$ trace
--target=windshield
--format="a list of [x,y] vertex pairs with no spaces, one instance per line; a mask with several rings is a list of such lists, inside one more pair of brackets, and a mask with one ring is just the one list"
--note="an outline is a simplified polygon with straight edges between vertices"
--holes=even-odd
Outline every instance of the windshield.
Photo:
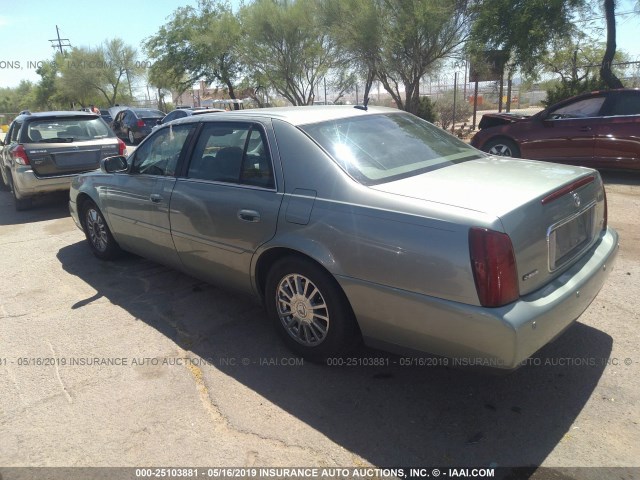
[[341,167],[356,180],[366,185],[374,185],[404,178],[472,159],[478,158],[483,154],[437,127],[412,115],[404,113],[391,113],[333,120],[316,124],[305,125],[300,127],[326,150]]
[[26,133],[27,137],[23,142],[39,142],[52,143],[63,142],[86,141],[110,137],[116,137],[101,117],[71,117],[69,118],[61,118],[37,120],[30,122]]

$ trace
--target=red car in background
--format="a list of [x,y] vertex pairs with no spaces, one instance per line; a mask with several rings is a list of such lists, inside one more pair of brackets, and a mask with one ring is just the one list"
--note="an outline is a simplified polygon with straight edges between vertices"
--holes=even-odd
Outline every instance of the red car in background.
[[486,152],[496,155],[550,161],[590,167],[640,170],[640,89],[620,89],[594,92],[574,97],[556,104],[530,117],[506,114],[485,114],[479,125],[481,130],[471,139],[471,145]]

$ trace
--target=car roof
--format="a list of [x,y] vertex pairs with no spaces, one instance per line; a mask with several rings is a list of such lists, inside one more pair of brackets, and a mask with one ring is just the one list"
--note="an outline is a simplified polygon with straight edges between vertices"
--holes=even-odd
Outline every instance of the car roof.
[[100,116],[96,113],[79,111],[49,111],[47,112],[36,112],[20,115],[15,119],[17,120],[19,119],[25,121],[29,119],[37,120],[38,119],[56,118],[83,117],[91,117],[96,118]]
[[363,117],[374,114],[391,113],[399,113],[404,112],[395,108],[372,106],[366,110],[350,105],[343,106],[307,106],[289,107],[261,108],[220,112],[213,115],[203,115],[191,116],[173,121],[172,124],[206,121],[210,119],[243,121],[260,118],[279,119],[297,126],[352,117]]

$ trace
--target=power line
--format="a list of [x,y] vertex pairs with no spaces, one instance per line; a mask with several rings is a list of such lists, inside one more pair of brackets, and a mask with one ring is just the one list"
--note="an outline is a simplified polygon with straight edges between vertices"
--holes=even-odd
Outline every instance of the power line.
[[[588,22],[594,20],[603,19],[607,16],[603,15],[601,16],[593,17],[581,20],[576,20],[575,23],[581,23]],[[631,11],[614,13],[616,17],[621,16],[632,14],[639,14],[640,12],[633,10]]]
[[57,39],[51,39],[48,41],[52,42],[52,48],[58,48],[61,54],[64,54],[63,47],[66,48],[71,48],[70,40],[67,38],[60,38],[59,30],[57,24],[56,27]]

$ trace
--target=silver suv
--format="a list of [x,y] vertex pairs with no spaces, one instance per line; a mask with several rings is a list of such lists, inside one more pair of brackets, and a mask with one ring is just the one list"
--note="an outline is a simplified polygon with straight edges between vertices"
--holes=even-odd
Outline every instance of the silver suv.
[[101,159],[115,155],[125,155],[126,147],[123,141],[118,139],[102,118],[97,114],[82,112],[42,112],[36,113],[24,112],[13,121],[5,137],[4,141],[0,141],[0,169],[2,185],[8,187],[13,193],[15,208],[21,210],[31,208],[33,196],[58,191],[69,190],[72,178],[78,174],[98,168]]

